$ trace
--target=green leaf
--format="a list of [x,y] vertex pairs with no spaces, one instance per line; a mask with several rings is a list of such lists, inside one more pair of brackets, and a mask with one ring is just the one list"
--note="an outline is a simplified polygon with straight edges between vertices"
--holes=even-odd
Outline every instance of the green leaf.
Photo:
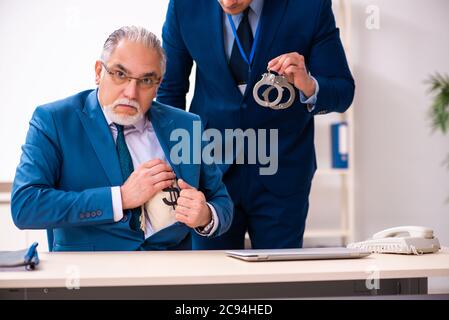
[[429,89],[429,93],[433,93],[434,97],[433,103],[430,109],[429,113],[431,120],[433,130],[441,130],[445,135],[449,130],[449,76],[436,73],[435,75],[431,76],[427,82],[430,86]]
[[[429,111],[429,115],[432,122],[433,131],[440,130],[445,134],[449,131],[449,76],[436,73],[435,75],[431,76],[427,82],[430,86],[429,89],[429,93],[431,93],[435,96],[431,107]],[[449,155],[444,163],[449,170]],[[449,197],[446,201],[447,204],[449,204]]]

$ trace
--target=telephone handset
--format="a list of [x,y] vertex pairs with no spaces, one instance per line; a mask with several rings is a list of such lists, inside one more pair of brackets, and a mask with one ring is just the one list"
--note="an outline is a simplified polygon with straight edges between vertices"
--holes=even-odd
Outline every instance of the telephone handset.
[[434,235],[432,229],[418,226],[405,226],[401,227],[397,227],[384,230],[373,235],[371,239],[361,242],[348,244],[347,248],[353,248],[367,250],[376,253],[388,253],[411,254],[415,254],[432,253],[437,252],[440,248],[440,244],[438,240]]
[[414,226],[405,226],[401,227],[390,228],[377,233],[372,236],[373,239],[378,239],[383,238],[403,236],[431,239],[433,238],[433,230],[429,228]]

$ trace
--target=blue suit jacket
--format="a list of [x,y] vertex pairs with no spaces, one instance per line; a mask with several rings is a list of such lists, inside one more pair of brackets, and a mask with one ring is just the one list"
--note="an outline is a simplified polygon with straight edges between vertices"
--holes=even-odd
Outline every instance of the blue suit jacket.
[[[308,186],[316,169],[314,145],[314,115],[336,111],[344,112],[352,103],[355,87],[335,23],[330,0],[265,0],[260,22],[260,37],[253,64],[247,91],[243,97],[238,89],[230,71],[225,53],[223,36],[222,9],[217,1],[207,0],[171,0],[163,30],[163,45],[167,53],[168,62],[166,75],[158,93],[158,101],[184,109],[186,104],[185,95],[189,87],[189,77],[193,59],[197,65],[195,91],[190,111],[200,115],[206,128],[216,128],[220,130],[238,128],[279,129],[279,169],[276,175],[268,176],[259,176],[263,184],[274,193],[284,195],[296,192],[303,186]],[[319,91],[316,107],[311,114],[299,100],[298,95],[295,102],[290,108],[277,111],[261,107],[253,99],[252,88],[266,70],[268,62],[275,57],[290,52],[297,52],[304,56],[309,70],[319,83]],[[223,172],[227,171],[227,166],[220,166]]]
[[[191,229],[179,222],[156,233],[145,241],[142,232],[133,231],[129,225],[129,218],[117,223],[113,221],[111,186],[121,186],[123,181],[114,141],[98,101],[96,90],[88,90],[59,101],[37,108],[30,122],[30,126],[13,185],[12,200],[12,214],[15,224],[21,229],[49,229],[53,231],[54,238],[52,243],[54,251],[89,251],[134,250],[139,249],[144,242],[145,249],[173,249],[188,237]],[[221,180],[221,173],[215,165],[195,164],[184,164],[176,165],[169,162],[177,176],[205,193],[206,199],[216,210],[220,223],[214,236],[222,234],[229,228],[233,214],[232,203],[225,187]],[[170,148],[178,142],[170,142],[170,133],[177,128],[182,128],[191,133],[193,120],[199,120],[199,117],[154,101],[148,113],[160,143],[169,161]]]

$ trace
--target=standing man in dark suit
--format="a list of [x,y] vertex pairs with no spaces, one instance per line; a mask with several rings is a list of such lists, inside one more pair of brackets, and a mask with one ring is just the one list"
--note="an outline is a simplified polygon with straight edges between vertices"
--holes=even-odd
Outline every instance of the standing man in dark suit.
[[[331,112],[345,112],[352,103],[355,87],[336,26],[330,0],[202,0],[170,0],[163,32],[163,44],[168,60],[166,75],[158,93],[158,101],[185,109],[191,69],[195,60],[197,67],[195,89],[190,111],[201,116],[206,128],[214,128],[224,133],[226,129],[277,130],[278,138],[277,152],[278,166],[276,173],[271,175],[260,174],[263,163],[258,159],[255,164],[247,163],[240,165],[236,162],[218,165],[224,174],[224,181],[234,202],[235,216],[229,232],[214,239],[194,237],[193,248],[210,249],[243,248],[245,234],[248,230],[253,248],[278,248],[301,247],[309,204],[308,199],[316,165],[314,145],[314,116]],[[253,88],[267,69],[284,76],[293,87],[295,99],[291,107],[279,110],[263,107],[256,102],[253,96]],[[243,159],[247,160],[252,154],[245,154]]]

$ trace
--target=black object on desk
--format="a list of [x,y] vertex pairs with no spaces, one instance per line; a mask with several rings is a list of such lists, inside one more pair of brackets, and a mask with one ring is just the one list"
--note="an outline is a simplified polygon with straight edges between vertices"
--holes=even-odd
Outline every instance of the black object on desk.
[[21,250],[15,251],[0,251],[0,268],[8,268],[24,266],[28,270],[34,270],[39,263],[39,259],[37,249],[38,243],[34,242],[29,248]]

